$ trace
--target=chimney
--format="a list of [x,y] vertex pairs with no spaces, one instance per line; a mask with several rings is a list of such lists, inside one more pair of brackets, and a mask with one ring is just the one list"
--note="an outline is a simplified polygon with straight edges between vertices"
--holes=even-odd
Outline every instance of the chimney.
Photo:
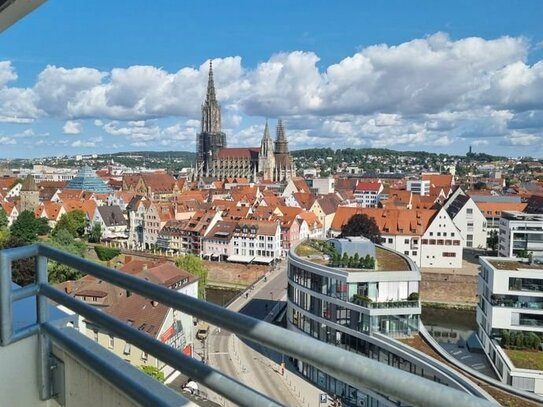
[[158,305],[158,302],[154,300],[152,300],[151,303],[152,306],[155,307]]
[[73,290],[73,282],[71,281],[66,281],[65,290],[66,293],[70,295]]

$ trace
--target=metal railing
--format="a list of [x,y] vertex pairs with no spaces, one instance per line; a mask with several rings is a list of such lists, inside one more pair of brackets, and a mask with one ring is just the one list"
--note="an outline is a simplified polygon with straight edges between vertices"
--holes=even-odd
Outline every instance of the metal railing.
[[[411,405],[449,407],[496,406],[487,401],[336,347],[307,336],[237,313],[133,276],[89,261],[45,245],[33,245],[0,251],[0,344],[4,346],[34,334],[39,334],[41,384],[40,397],[44,400],[52,398],[48,361],[51,350],[51,342],[60,343],[89,363],[93,363],[93,359],[86,349],[77,346],[77,342],[67,338],[65,333],[48,322],[48,298],[101,326],[231,401],[241,406],[281,406],[277,402],[249,387],[153,338],[91,306],[74,298],[50,285],[47,279],[47,259],[53,260],[110,283],[193,316],[245,338],[312,365],[323,372],[356,388],[368,388],[376,392]],[[12,307],[14,301],[33,296],[37,298],[37,321],[24,328],[12,330]],[[13,261],[35,257],[36,273],[36,283],[12,291],[11,286]],[[169,406],[167,401],[157,402],[156,397],[140,387],[138,397],[144,404]]]

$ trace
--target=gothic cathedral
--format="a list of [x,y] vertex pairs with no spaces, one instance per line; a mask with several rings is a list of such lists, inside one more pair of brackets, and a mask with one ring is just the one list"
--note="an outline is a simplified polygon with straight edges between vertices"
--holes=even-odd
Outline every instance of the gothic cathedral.
[[201,133],[197,135],[197,156],[196,179],[203,177],[209,177],[218,179],[235,178],[245,178],[250,179],[254,182],[258,180],[268,180],[276,182],[284,182],[295,176],[295,169],[292,157],[289,152],[283,122],[279,120],[277,126],[275,144],[271,139],[267,121],[266,123],[260,147],[226,148],[226,135],[221,129],[221,113],[220,106],[216,98],[212,65],[210,60],[210,66],[206,98],[202,106]]

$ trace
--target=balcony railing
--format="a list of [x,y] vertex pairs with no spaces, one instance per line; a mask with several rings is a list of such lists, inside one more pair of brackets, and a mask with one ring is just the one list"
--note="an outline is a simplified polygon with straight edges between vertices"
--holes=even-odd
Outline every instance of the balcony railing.
[[351,301],[353,303],[367,308],[376,309],[402,308],[416,308],[420,307],[420,302],[417,300],[401,300],[387,301],[375,302],[370,299],[365,299],[359,296],[354,296]]
[[[286,330],[264,322],[197,299],[122,272],[83,259],[45,245],[34,245],[0,251],[0,345],[5,346],[35,334],[40,334],[40,396],[43,401],[53,397],[49,374],[51,370],[49,359],[51,343],[61,344],[99,371],[116,369],[114,365],[102,366],[86,348],[78,344],[69,333],[73,328],[66,327],[60,328],[48,320],[48,299],[66,307],[90,321],[97,324],[231,401],[241,406],[281,406],[277,402],[249,387],[153,338],[93,307],[78,300],[48,284],[47,267],[48,259],[67,265],[85,273],[193,316],[245,338],[312,365],[318,369],[356,388],[367,388],[407,404],[442,407],[471,406],[496,406],[488,401],[422,378],[298,333]],[[16,301],[33,296],[37,298],[37,320],[26,327],[12,329],[12,304]],[[36,283],[15,290],[11,290],[12,270],[12,261],[35,257]],[[166,400],[157,400],[157,396],[142,386],[128,385],[122,375],[110,374],[112,383],[145,405],[162,406],[174,406]]]

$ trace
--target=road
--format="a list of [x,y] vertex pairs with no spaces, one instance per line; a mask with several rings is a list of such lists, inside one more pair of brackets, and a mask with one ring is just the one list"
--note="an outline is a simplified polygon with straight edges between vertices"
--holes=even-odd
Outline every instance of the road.
[[[209,365],[251,387],[252,387],[287,406],[301,407],[302,405],[296,396],[290,389],[280,375],[280,367],[281,355],[263,348],[257,344],[246,344],[229,332],[210,326],[210,333],[207,340],[207,347],[206,351]],[[253,290],[248,291],[248,299],[243,295],[231,304],[228,308],[264,321],[277,303],[286,299],[287,274],[285,261],[280,266],[267,277],[266,281],[261,280]],[[225,406],[233,406],[234,404],[215,394],[210,389],[206,389],[209,399]],[[197,351],[201,354],[203,350]]]

